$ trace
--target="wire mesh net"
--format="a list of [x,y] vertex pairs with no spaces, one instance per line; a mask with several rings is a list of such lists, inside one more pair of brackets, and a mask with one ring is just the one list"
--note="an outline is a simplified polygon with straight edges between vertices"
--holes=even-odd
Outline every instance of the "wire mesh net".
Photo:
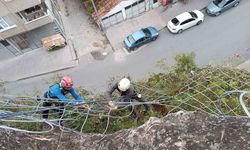
[[[69,105],[69,104],[60,105],[60,101],[53,99],[48,99],[33,97],[24,97],[9,95],[0,95],[0,128],[30,133],[46,133],[50,132],[55,128],[59,128],[64,131],[70,131],[82,135],[86,132],[99,132],[105,134],[110,127],[115,130],[115,126],[110,125],[115,123],[119,125],[119,120],[124,119],[128,124],[133,122],[130,118],[132,111],[128,111],[127,107],[131,107],[141,113],[140,105],[146,104],[151,106],[152,110],[150,116],[154,115],[154,112],[160,112],[164,115],[181,110],[194,111],[200,111],[218,116],[245,116],[250,117],[249,109],[250,105],[249,97],[250,93],[250,77],[248,73],[237,69],[218,67],[213,67],[209,66],[204,68],[191,71],[182,82],[176,82],[177,76],[161,73],[149,78],[147,81],[140,81],[133,84],[138,92],[144,97],[145,102],[140,102],[133,100],[130,102],[123,102],[120,97],[113,98],[113,102],[119,107],[115,110],[108,106],[109,101],[104,97],[100,99],[89,98],[85,97],[86,103],[89,107],[81,107],[82,104]],[[45,119],[41,116],[45,111],[49,111],[49,117]],[[51,107],[44,107],[44,102],[51,103]],[[101,125],[94,129],[92,125],[103,124]],[[72,102],[78,102],[73,100],[72,100]]]

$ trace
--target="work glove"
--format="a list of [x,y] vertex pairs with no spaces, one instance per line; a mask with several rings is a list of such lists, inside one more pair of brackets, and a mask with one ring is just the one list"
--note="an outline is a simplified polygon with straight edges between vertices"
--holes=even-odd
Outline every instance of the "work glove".
[[81,109],[89,109],[91,107],[87,104],[83,104],[78,107]]
[[41,101],[41,100],[40,96],[37,96],[36,99],[37,101]]
[[108,106],[113,112],[113,110],[117,110],[118,107],[113,103],[115,102],[110,101],[108,102]]
[[84,108],[89,108],[89,105],[84,103],[85,102],[75,102],[71,104],[73,104],[74,105],[79,107],[77,108],[86,109]]

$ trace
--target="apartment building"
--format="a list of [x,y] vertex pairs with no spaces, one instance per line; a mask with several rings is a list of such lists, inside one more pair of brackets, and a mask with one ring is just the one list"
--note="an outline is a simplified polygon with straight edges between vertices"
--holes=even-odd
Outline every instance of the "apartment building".
[[56,0],[0,0],[0,55],[4,55],[8,53],[9,55],[16,56],[20,55],[32,50],[41,50],[42,46],[41,39],[57,33],[62,33],[64,36],[64,31],[60,15],[57,10],[56,4]]

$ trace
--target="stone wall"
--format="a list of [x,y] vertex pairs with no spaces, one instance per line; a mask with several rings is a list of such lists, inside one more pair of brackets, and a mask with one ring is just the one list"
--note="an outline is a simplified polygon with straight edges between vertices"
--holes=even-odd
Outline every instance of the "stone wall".
[[113,134],[109,134],[104,137],[99,134],[87,134],[81,140],[81,137],[75,133],[64,132],[60,132],[60,130],[55,130],[54,133],[39,135],[28,135],[23,133],[3,130],[0,130],[0,150],[5,149],[12,150],[17,149],[21,150],[34,149],[51,150],[55,149],[66,150],[70,149],[99,150],[117,150],[130,149],[137,150],[141,149],[146,150],[162,149],[175,150],[203,150],[207,149],[216,150],[229,150],[233,149],[238,150],[246,150],[250,149],[250,119],[245,117],[232,117],[220,118],[218,117],[196,112],[180,112],[172,114],[160,119],[151,117],[150,120],[140,127],[133,129],[123,130]]

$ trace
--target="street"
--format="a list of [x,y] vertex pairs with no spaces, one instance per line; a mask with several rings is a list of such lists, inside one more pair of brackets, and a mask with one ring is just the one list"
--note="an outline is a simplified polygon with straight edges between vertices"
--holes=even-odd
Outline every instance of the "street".
[[205,14],[205,21],[200,25],[189,29],[180,34],[170,34],[166,28],[160,31],[159,38],[155,41],[150,43],[146,46],[139,48],[138,51],[130,55],[126,55],[119,50],[110,55],[104,60],[101,61],[95,60],[91,62],[87,62],[83,59],[80,60],[80,65],[75,68],[51,74],[6,84],[5,87],[8,94],[32,95],[34,92],[38,91],[42,92],[48,89],[49,84],[46,82],[51,81],[51,78],[57,74],[63,74],[70,75],[74,80],[74,86],[83,86],[95,93],[99,92],[103,92],[107,89],[110,78],[117,76],[130,75],[135,80],[142,79],[148,77],[149,73],[158,72],[161,70],[155,66],[157,61],[163,58],[167,58],[167,64],[170,66],[174,64],[174,58],[177,54],[184,53],[188,53],[194,51],[196,54],[196,63],[201,66],[209,64],[207,63],[221,64],[223,60],[238,54],[245,60],[250,59],[250,31],[249,33],[250,22],[249,18],[250,14],[249,7],[250,9],[250,0],[244,0],[237,7],[231,9],[217,17],[210,17]]

